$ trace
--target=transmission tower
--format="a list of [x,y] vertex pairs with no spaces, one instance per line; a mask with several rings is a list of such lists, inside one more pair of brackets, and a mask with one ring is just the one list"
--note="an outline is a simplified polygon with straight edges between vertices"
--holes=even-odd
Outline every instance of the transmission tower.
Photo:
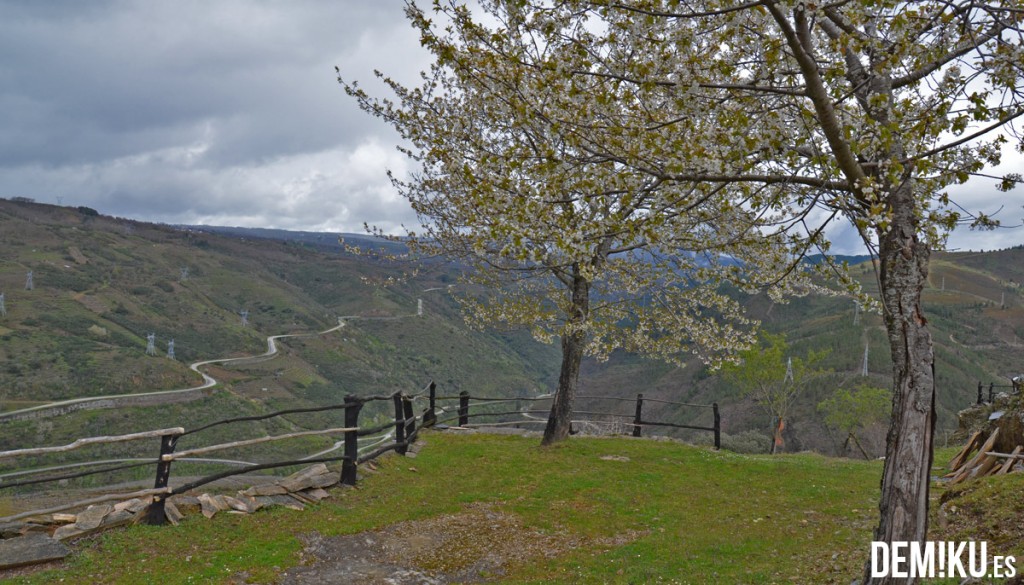
[[174,348],[174,340],[172,339],[168,342],[167,353],[167,357],[173,360],[175,359]]
[[189,274],[189,269],[186,265],[186,267],[182,267],[180,270],[180,281],[184,282],[188,280]]
[[33,275],[33,271],[29,271],[27,274],[26,281],[25,290],[33,290],[34,288]]
[[242,327],[246,327],[248,323],[248,319],[249,311],[247,310],[242,310],[241,312],[240,310],[241,319],[241,323]]
[[7,312],[5,306],[5,298],[4,293],[0,292],[0,316],[6,316]]
[[855,307],[855,311],[853,321],[853,325],[855,325],[856,326],[859,322],[859,304],[856,300],[854,301]]
[[869,375],[868,368],[869,345],[866,341],[861,372],[862,377],[866,377]]
[[422,316],[423,314],[423,303],[422,299],[418,299],[417,312],[417,316]]
[[792,383],[794,382],[794,378],[792,364],[792,360],[790,356],[787,361],[787,369],[784,380],[784,384],[787,382]]
[[147,342],[146,355],[156,355],[155,342],[155,333],[148,333],[147,336]]

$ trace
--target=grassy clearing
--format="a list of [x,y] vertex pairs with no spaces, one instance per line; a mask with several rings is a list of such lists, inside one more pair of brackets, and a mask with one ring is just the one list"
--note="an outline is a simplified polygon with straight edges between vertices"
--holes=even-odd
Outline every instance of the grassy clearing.
[[522,529],[574,539],[575,550],[549,558],[535,557],[508,567],[500,583],[848,583],[860,571],[875,520],[880,464],[809,455],[747,456],[672,443],[622,439],[575,439],[553,448],[540,449],[536,438],[431,433],[424,436],[427,444],[416,459],[389,457],[354,490],[334,490],[331,500],[301,512],[274,510],[247,517],[222,514],[210,521],[194,516],[178,527],[133,527],[77,544],[78,551],[63,568],[12,581],[18,583],[84,582],[97,583],[266,583],[300,561],[298,534],[317,531],[326,536],[373,530],[400,522],[457,513],[472,505],[486,504],[515,517]]

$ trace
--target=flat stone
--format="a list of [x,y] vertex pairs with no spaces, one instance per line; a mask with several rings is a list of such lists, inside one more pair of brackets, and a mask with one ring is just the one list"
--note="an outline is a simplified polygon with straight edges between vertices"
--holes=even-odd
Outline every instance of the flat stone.
[[40,534],[31,534],[0,541],[0,569],[5,569],[62,559],[72,552],[67,546],[47,536]]
[[77,514],[56,513],[51,516],[55,522],[62,523],[72,523],[76,522],[77,518]]
[[165,501],[165,516],[171,524],[177,526],[183,518],[183,515],[172,501]]
[[268,496],[279,495],[288,493],[288,490],[283,486],[275,484],[268,485],[263,485],[250,488],[241,493],[245,495],[252,496]]
[[61,526],[53,532],[53,539],[56,540],[61,541],[85,534],[87,532],[71,524]]
[[136,513],[147,507],[151,502],[151,498],[147,498],[148,502],[138,498],[135,498],[130,500],[119,502],[114,505],[114,511],[126,510],[132,513]]
[[75,526],[82,531],[88,531],[96,528],[101,525],[103,518],[113,510],[112,506],[108,504],[101,504],[103,505],[90,506],[85,510],[78,514]]
[[202,514],[207,518],[213,518],[221,509],[217,504],[212,497],[207,494],[201,494],[198,499],[201,505]]
[[325,490],[321,488],[314,488],[303,491],[303,494],[317,502],[326,498],[330,496],[330,493]]
[[269,496],[275,505],[280,505],[290,509],[301,511],[305,509],[305,505],[289,495],[279,495],[275,496]]
[[104,517],[101,524],[101,528],[108,528],[122,525],[128,523],[134,519],[134,514],[127,510],[119,510],[117,511],[113,511]]
[[196,513],[201,511],[201,505],[199,500],[197,497],[188,495],[175,495],[167,501],[173,501],[178,510],[184,515],[192,513]]
[[0,524],[0,539],[5,539],[14,538],[23,534],[28,525],[28,524],[21,522],[10,522],[6,523]]
[[247,513],[251,513],[253,510],[243,501],[230,496],[218,496],[231,510]]

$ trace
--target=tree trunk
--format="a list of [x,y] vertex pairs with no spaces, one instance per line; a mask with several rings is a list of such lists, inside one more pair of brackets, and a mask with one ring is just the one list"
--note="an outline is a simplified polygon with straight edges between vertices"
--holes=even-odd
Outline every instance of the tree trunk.
[[[898,188],[889,199],[894,215],[891,229],[879,235],[880,283],[886,329],[890,342],[893,365],[894,392],[892,417],[887,437],[886,457],[881,485],[880,522],[874,534],[874,541],[924,541],[927,533],[927,516],[935,416],[934,356],[931,337],[921,307],[920,298],[927,277],[930,252],[926,243],[918,240],[917,220],[914,216],[913,182],[909,181]],[[870,560],[865,570],[864,584],[912,583],[913,579],[870,578]]]
[[866,461],[871,459],[860,443],[858,439],[855,434],[851,432],[848,440],[852,439],[856,446],[864,457]]
[[562,358],[558,385],[554,397],[549,417],[541,444],[545,446],[566,439],[570,431],[572,409],[577,387],[580,367],[586,342],[585,325],[589,317],[589,303],[590,283],[580,273],[578,265],[574,265],[572,275],[573,279],[570,294],[570,310],[567,331],[561,338]]

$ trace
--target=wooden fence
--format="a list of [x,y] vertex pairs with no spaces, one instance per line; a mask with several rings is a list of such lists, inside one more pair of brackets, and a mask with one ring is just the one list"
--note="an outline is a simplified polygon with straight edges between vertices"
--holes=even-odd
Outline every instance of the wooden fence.
[[987,388],[987,399],[985,395],[985,388],[982,382],[979,380],[977,388],[977,399],[976,404],[991,404],[994,399],[996,389],[1010,389],[1014,391],[1021,391],[1018,387],[1012,384],[1008,385],[1004,384],[1000,384],[990,383]]
[[[602,401],[629,403],[636,405],[632,413],[586,410],[574,410],[572,415],[598,418],[575,419],[571,422],[575,425],[591,423],[599,419],[628,421],[621,425],[628,427],[633,437],[642,437],[643,427],[662,427],[713,432],[715,449],[720,449],[721,439],[721,421],[718,404],[697,404],[648,398],[639,393],[636,399],[587,395],[576,395],[576,401],[588,401],[592,404]],[[440,424],[455,421],[462,427],[511,426],[547,424],[547,418],[540,418],[534,415],[548,415],[548,410],[519,406],[520,402],[530,404],[551,400],[552,396],[510,398],[474,396],[466,391],[454,396],[436,396],[434,388],[430,388],[428,411],[424,419]],[[712,413],[712,426],[683,425],[675,423],[644,420],[643,407],[645,401],[690,408],[710,409]],[[438,421],[434,414],[438,401],[452,401],[458,400],[457,414]],[[515,408],[496,411],[479,410],[471,415],[471,404],[475,399],[477,410],[484,406],[514,403]],[[509,419],[495,422],[471,423],[470,417],[495,417]]]
[[[452,396],[438,396],[436,383],[431,383],[415,394],[400,393],[362,397],[349,395],[343,403],[328,406],[290,409],[259,415],[225,419],[187,430],[179,427],[113,436],[85,438],[63,446],[22,449],[0,452],[0,461],[73,451],[91,445],[159,439],[159,456],[154,459],[85,462],[0,473],[0,489],[49,484],[155,464],[154,488],[125,493],[111,494],[20,513],[0,518],[0,524],[73,509],[108,501],[152,497],[152,503],[146,513],[146,522],[155,526],[167,522],[165,505],[168,498],[216,481],[257,471],[318,463],[341,462],[340,484],[356,485],[358,466],[391,451],[404,455],[423,427],[455,423],[462,427],[546,424],[547,420],[534,415],[549,413],[522,404],[532,405],[552,397],[518,398],[485,398],[465,392]],[[174,461],[195,461],[194,457],[224,450],[303,437],[342,434],[341,455],[332,455],[333,448],[308,457],[252,464],[243,462],[240,467],[202,477],[175,487],[169,486]],[[575,415],[625,421],[633,436],[641,436],[643,427],[666,427],[713,432],[715,449],[720,448],[720,417],[717,403],[704,405],[643,398],[642,394],[633,399],[580,395],[579,400],[628,402],[636,405],[633,413],[625,414],[616,412],[576,411]],[[180,450],[176,450],[180,438],[201,434],[211,428],[276,418],[291,414],[344,411],[344,427],[300,431]],[[651,421],[643,418],[644,401],[686,407],[708,408],[712,410],[713,426],[700,426]],[[390,403],[395,415],[385,423],[367,428],[359,427],[359,416],[364,406],[372,402]],[[427,400],[426,408],[417,416],[414,406],[416,400]],[[495,411],[486,407],[514,403],[514,408]],[[447,410],[440,404],[457,400],[457,407]],[[576,425],[601,419],[574,419]],[[486,418],[492,422],[471,422],[471,418]],[[85,471],[68,471],[83,467],[93,467]],[[369,443],[360,447],[360,438]]]

